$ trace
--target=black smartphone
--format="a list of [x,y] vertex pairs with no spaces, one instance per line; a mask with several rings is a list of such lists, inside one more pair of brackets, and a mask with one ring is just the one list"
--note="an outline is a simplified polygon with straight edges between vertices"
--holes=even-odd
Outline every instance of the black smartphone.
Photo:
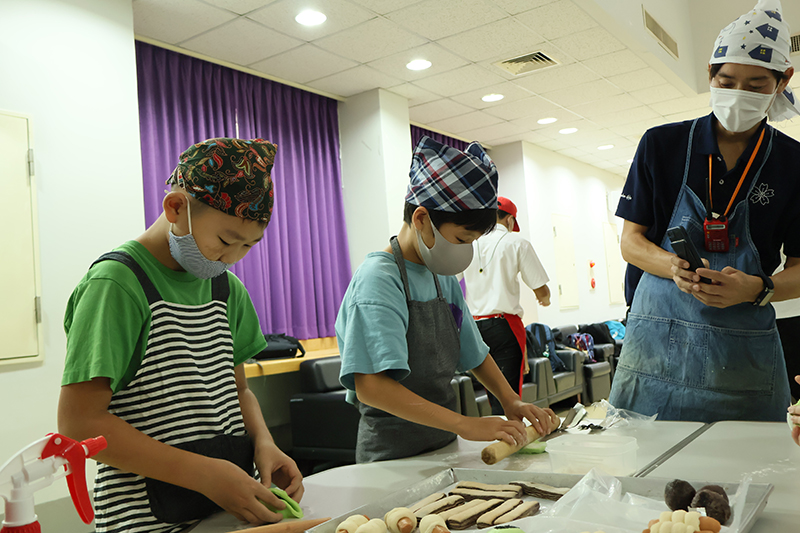
[[[693,272],[698,268],[704,268],[701,258],[696,248],[693,243],[689,238],[685,228],[681,226],[677,226],[668,229],[667,233],[675,253],[681,258],[689,262],[689,270]],[[710,279],[701,276],[700,282],[704,283],[711,283]]]

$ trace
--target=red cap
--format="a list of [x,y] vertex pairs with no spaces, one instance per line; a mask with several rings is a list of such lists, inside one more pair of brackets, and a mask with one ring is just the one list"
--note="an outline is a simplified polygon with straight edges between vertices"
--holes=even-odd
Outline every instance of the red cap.
[[498,210],[504,211],[514,217],[514,223],[513,232],[519,232],[520,230],[517,219],[517,207],[512,201],[507,198],[498,196],[497,200],[498,206]]

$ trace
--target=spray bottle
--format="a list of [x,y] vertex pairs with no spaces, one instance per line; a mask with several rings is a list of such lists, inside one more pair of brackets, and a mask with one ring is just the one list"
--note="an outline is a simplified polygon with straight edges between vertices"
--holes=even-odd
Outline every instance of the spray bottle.
[[0,495],[5,501],[5,515],[0,533],[41,533],[41,528],[34,510],[34,492],[51,484],[56,480],[66,476],[71,497],[77,511],[84,523],[88,524],[93,520],[94,515],[85,480],[85,460],[106,448],[106,440],[103,436],[78,442],[62,435],[54,433],[36,441],[16,454],[0,468]]

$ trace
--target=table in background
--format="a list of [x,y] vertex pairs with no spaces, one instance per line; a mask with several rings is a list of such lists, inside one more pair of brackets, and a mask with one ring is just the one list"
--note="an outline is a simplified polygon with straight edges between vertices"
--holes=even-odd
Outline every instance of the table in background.
[[687,445],[678,453],[653,470],[648,476],[672,479],[699,480],[739,483],[745,473],[752,473],[752,483],[773,483],[774,489],[763,512],[749,533],[786,533],[800,531],[800,448],[792,440],[786,423],[724,421],[711,424],[708,429]]

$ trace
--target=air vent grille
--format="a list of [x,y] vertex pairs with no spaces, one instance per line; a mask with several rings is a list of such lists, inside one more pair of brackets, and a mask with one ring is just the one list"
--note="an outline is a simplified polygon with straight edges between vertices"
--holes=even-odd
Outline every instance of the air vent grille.
[[644,23],[646,29],[670,55],[677,59],[679,58],[678,44],[650,14],[643,7]]
[[494,64],[516,76],[536,70],[538,70],[559,64],[558,62],[541,51],[537,51],[525,55],[495,63]]
[[795,55],[800,54],[800,34],[796,34],[796,35],[791,36],[790,41],[791,39],[791,55]]

